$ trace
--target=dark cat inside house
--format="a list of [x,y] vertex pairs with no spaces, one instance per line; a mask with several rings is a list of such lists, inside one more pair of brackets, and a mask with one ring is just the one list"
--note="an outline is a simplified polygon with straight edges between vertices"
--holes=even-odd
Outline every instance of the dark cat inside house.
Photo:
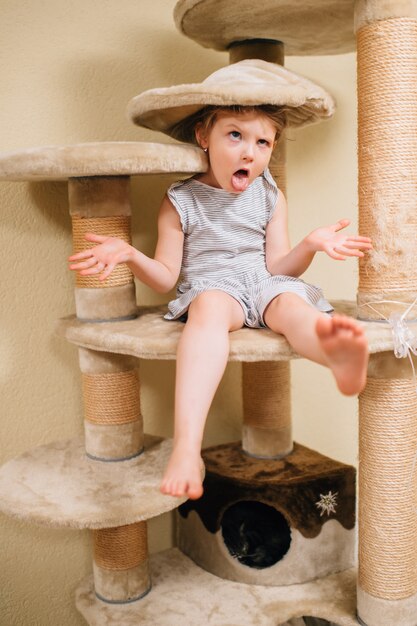
[[230,554],[242,564],[252,568],[261,569],[269,567],[278,562],[288,552],[291,542],[291,534],[289,525],[284,516],[275,508],[258,501],[240,501],[229,507],[225,512],[222,519],[221,528],[224,542]]

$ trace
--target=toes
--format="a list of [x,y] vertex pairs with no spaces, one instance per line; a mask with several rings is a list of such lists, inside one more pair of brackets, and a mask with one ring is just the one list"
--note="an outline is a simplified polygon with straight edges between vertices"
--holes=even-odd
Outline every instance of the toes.
[[188,482],[181,480],[176,481],[163,481],[160,486],[160,491],[165,495],[170,495],[174,497],[180,497],[187,496],[191,499],[196,499],[200,498],[203,492],[202,484],[198,481]]
[[323,317],[318,318],[316,325],[316,331],[318,336],[323,339],[328,337],[332,334],[333,328],[333,318],[329,317]]
[[202,496],[203,492],[203,489],[201,483],[190,483],[188,490],[188,497],[191,499],[198,499]]
[[187,483],[183,481],[178,481],[175,485],[171,493],[173,496],[177,497],[181,497],[187,494]]
[[352,334],[359,337],[365,334],[361,326],[352,318],[345,315],[336,314],[332,317],[333,327],[333,332],[345,331],[349,334]]

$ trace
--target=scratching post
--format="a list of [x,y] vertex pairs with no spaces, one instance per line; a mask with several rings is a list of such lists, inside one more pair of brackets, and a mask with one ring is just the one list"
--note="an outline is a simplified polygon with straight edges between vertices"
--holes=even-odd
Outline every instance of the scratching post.
[[137,600],[143,597],[150,589],[150,578],[148,565],[147,528],[146,522],[138,522],[138,523],[119,527],[92,531],[94,560],[93,565],[95,590],[97,597],[109,603],[120,604]]
[[[94,245],[86,242],[84,237],[87,231],[106,236],[117,236],[131,243],[131,229],[130,225],[131,213],[129,194],[129,177],[88,177],[69,179],[69,199],[73,228],[74,253]],[[109,279],[104,282],[93,276],[82,276],[77,273],[75,295],[77,316],[81,319],[92,321],[130,319],[136,317],[136,303],[133,276],[125,264],[116,266]]]
[[[287,455],[292,449],[291,398],[290,375],[290,362],[243,362],[242,369],[243,406],[242,448],[249,455],[265,458],[278,458]],[[233,43],[229,50],[230,63],[235,63],[248,58],[257,58],[284,66],[284,45],[279,41],[255,39]],[[286,194],[285,162],[285,138],[283,133],[273,155],[270,166],[270,171],[280,189]]]
[[133,359],[125,356],[93,351],[80,348],[79,353],[79,361],[82,374],[82,382],[85,417],[85,439],[87,455],[91,458],[105,461],[126,460],[138,455],[143,449],[143,421],[140,409],[140,401],[139,378]]
[[270,361],[260,362],[244,362],[242,366],[243,410],[242,447],[245,452],[255,457],[268,458],[281,457],[291,452],[293,446],[291,426],[290,366],[288,362]]
[[367,385],[360,399],[360,439],[359,521],[360,525],[359,548],[358,609],[361,620],[370,626],[398,624],[409,626],[414,625],[416,616],[417,570],[416,564],[417,534],[416,496],[417,492],[416,453],[417,431],[417,397],[415,384],[408,359],[399,363],[392,353],[382,353],[371,358]]
[[[89,457],[98,461],[122,461],[136,456],[142,452],[144,439],[142,418],[140,412],[139,379],[131,359],[84,350],[80,350],[85,421],[85,434],[86,452]],[[95,593],[101,600],[112,603],[127,603],[142,597],[150,590],[150,575],[148,566],[147,531],[146,520],[130,525],[93,531],[94,554],[93,565]],[[131,213],[129,193],[129,177],[69,179],[69,198],[73,229],[74,253],[93,245],[85,241],[85,234],[90,231],[100,235],[119,237],[131,244]],[[95,276],[83,276],[77,273],[75,293],[77,318],[92,321],[119,321],[136,317],[136,302],[133,276],[126,264],[119,264],[105,283]]]
[[[358,108],[359,214],[360,230],[373,238],[374,250],[361,264],[358,296],[359,314],[362,319],[387,320],[392,313],[402,314],[417,297],[416,280],[415,244],[417,233],[417,209],[415,161],[417,154],[416,126],[417,122],[416,90],[417,78],[417,2],[409,1],[380,3],[362,0],[356,3],[355,19],[357,31],[358,69]],[[359,561],[358,596],[358,616],[366,626],[415,626],[417,612],[417,475],[416,471],[417,413],[417,394],[409,359],[399,362],[388,352],[370,362],[368,383],[360,399]],[[412,307],[408,317],[416,318],[416,310]]]

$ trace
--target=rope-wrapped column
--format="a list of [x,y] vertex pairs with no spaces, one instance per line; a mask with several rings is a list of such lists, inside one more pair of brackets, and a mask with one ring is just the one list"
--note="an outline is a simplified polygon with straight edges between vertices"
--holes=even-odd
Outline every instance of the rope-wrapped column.
[[[85,441],[87,457],[103,462],[120,462],[133,458],[142,452],[144,439],[140,402],[139,378],[133,359],[125,356],[80,348],[79,361],[82,377],[85,423]],[[150,577],[148,564],[147,527],[146,520],[132,525],[93,530],[93,566],[95,593],[101,599],[110,603],[129,603],[142,597],[150,590]],[[75,178],[69,180],[69,201],[73,227],[74,253],[94,245],[85,240],[85,233],[90,232],[100,235],[119,237],[131,243],[131,212],[129,192],[129,176]],[[77,272],[75,294],[77,317],[84,321],[94,322],[128,320],[136,317],[137,311],[133,276],[126,264],[119,264],[105,282],[94,276],[82,276]]]
[[[73,227],[74,253],[95,245],[86,241],[84,237],[87,232],[93,232],[98,235],[119,237],[131,243],[131,210],[129,194],[129,177],[123,176],[99,177],[75,178],[69,180],[69,201]],[[137,311],[133,276],[126,264],[119,264],[105,281],[100,281],[97,276],[83,276],[77,273],[76,278],[75,298],[77,318],[87,321],[103,321],[132,319],[136,317]]]
[[362,622],[368,626],[415,626],[417,617],[417,397],[416,385],[408,359],[399,361],[391,352],[371,356],[367,386],[360,396],[359,473],[359,550],[358,613]]
[[[265,458],[275,458],[287,455],[293,449],[291,414],[290,364],[286,362],[244,362],[242,366],[243,410],[242,445],[244,451],[253,456]],[[234,63],[249,58],[258,58],[266,61],[283,65],[284,61],[284,48],[282,43],[276,41],[260,40],[250,40],[234,43],[230,49],[230,62]],[[283,133],[271,159],[270,170],[280,189],[285,193],[286,182],[285,173],[285,138]]]
[[85,423],[85,437],[86,453],[90,458],[105,461],[115,461],[126,460],[138,455],[143,450],[143,421],[140,408],[140,393],[138,373],[134,363],[134,359],[120,355],[94,351],[85,349],[79,349],[79,360],[82,377]]
[[134,524],[118,527],[92,531],[93,537],[93,564],[95,593],[100,599],[113,604],[122,604],[135,601],[147,594],[151,587],[148,563],[147,530],[146,522],[139,522]]
[[[359,191],[359,231],[373,238],[374,249],[360,264],[360,276],[358,298],[359,316],[365,319],[387,320],[393,312],[404,312],[417,296],[417,264],[414,250],[417,237],[417,172],[415,166],[417,155],[417,2],[413,0],[383,2],[361,0],[356,3],[355,19],[358,45],[358,125]],[[371,357],[367,387],[360,396],[359,540],[358,617],[366,626],[415,626],[417,617],[417,498],[416,475],[417,433],[417,392],[409,359],[399,361],[391,353]],[[416,318],[416,309],[412,308],[408,316]]]

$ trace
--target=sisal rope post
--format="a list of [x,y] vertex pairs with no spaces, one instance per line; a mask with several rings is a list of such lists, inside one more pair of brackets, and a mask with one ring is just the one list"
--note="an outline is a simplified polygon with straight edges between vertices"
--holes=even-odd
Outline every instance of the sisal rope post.
[[132,358],[80,349],[80,365],[82,372],[82,380],[85,423],[85,442],[87,456],[93,459],[103,461],[120,461],[130,459],[140,454],[143,450],[144,439],[143,426],[140,404],[140,388],[138,372]]
[[[105,236],[114,236],[131,243],[131,213],[129,193],[129,177],[122,176],[112,177],[69,178],[69,201],[72,220],[74,253],[96,245],[85,240],[85,233],[90,232]],[[87,321],[118,321],[135,318],[137,311],[133,276],[126,264],[118,264],[106,281],[100,281],[98,276],[83,276],[76,274],[75,299],[77,318]]]
[[148,562],[147,529],[146,521],[123,526],[92,531],[93,543],[93,563],[95,590],[97,597],[104,601],[114,604],[124,604],[140,599],[149,592],[151,586]]
[[407,626],[414,625],[417,607],[417,390],[409,359],[398,359],[391,353],[371,355],[367,384],[359,399],[359,540],[358,615],[367,626],[390,626],[395,623]]
[[[417,238],[417,172],[415,166],[417,159],[417,62],[417,19],[398,18],[374,22],[362,28],[358,33],[358,149],[359,231],[373,238],[374,249],[360,261],[358,300],[360,317],[370,319],[383,319],[378,313],[366,306],[367,302],[394,300],[404,303],[412,303],[417,296],[417,265],[415,261],[415,242]],[[382,303],[377,309],[387,315],[396,305]],[[395,310],[404,310],[408,307],[400,305]]]
[[[359,317],[366,319],[387,319],[393,311],[404,313],[417,296],[417,268],[414,251],[417,234],[417,174],[415,166],[417,154],[417,1],[375,3],[369,0],[357,0],[355,22],[357,26],[358,68],[359,231],[373,238],[374,250],[361,261],[358,297]],[[365,626],[414,626],[417,614],[417,497],[416,474],[417,436],[417,393],[410,362],[406,359],[400,361],[389,353],[371,358],[367,385],[360,398],[359,536],[358,617]],[[411,309],[409,317],[415,317],[415,309]]]
[[[265,458],[275,458],[287,455],[293,449],[291,415],[290,368],[289,362],[243,362],[242,367],[243,409],[242,448],[249,455]],[[230,64],[249,58],[257,58],[282,65],[284,64],[284,47],[281,42],[268,40],[252,40],[233,43],[229,50]],[[285,193],[286,186],[285,169],[285,133],[283,133],[271,159],[270,170],[280,189]]]
[[[140,395],[138,374],[130,358],[80,348],[79,357],[83,381],[83,394],[85,414],[85,433],[86,453],[90,458],[101,461],[122,461],[140,454],[143,448],[143,423],[140,411]],[[93,565],[95,593],[100,599],[114,604],[131,602],[144,596],[150,589],[146,528],[146,521],[130,525],[109,529],[93,531],[94,554]],[[94,245],[85,240],[85,233],[90,232],[106,236],[115,236],[131,243],[130,179],[125,176],[74,178],[69,180],[69,201],[73,227],[74,253]],[[75,296],[77,317],[84,321],[115,321],[135,318],[137,311],[133,276],[126,265],[117,266],[108,279],[103,282],[97,276],[84,277],[77,274]]]

